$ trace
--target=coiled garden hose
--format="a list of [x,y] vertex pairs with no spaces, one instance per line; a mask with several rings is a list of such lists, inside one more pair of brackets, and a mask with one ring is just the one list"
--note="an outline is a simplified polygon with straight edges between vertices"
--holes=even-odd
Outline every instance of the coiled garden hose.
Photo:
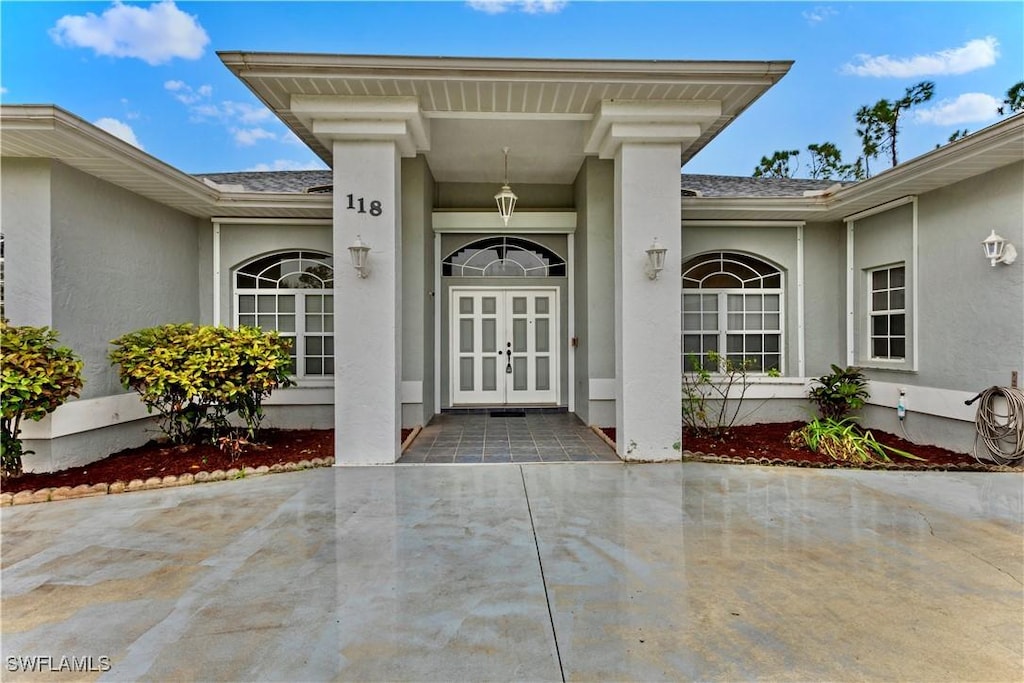
[[[1015,465],[1024,459],[1024,392],[1014,388],[993,386],[966,403],[970,404],[976,400],[980,401],[976,413],[976,434],[974,450],[974,457],[980,464],[979,444],[984,443],[992,460],[1001,465]],[[998,411],[996,400],[1002,398],[1006,406],[1006,413]]]

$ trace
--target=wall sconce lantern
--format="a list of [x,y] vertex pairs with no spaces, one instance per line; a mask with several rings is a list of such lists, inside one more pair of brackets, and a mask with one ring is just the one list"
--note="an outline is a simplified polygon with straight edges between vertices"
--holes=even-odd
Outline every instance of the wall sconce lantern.
[[508,159],[509,147],[503,147],[505,168],[504,183],[499,192],[494,197],[501,217],[506,228],[514,211],[518,197],[511,190],[508,179]]
[[1013,263],[1016,259],[1017,253],[1014,246],[992,230],[990,236],[982,241],[986,258],[990,259],[992,267],[995,267],[997,262],[1008,265]]
[[362,242],[360,235],[357,235],[355,243],[348,247],[350,253],[352,264],[356,271],[359,278],[364,279],[368,276],[369,272],[368,257],[370,247]]
[[647,259],[646,272],[649,279],[654,280],[658,278],[659,273],[663,270],[667,249],[661,246],[656,237],[651,245],[646,251]]

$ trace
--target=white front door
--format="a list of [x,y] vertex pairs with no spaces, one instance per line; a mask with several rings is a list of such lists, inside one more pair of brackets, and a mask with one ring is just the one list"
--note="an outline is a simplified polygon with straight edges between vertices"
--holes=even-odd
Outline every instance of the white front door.
[[453,405],[557,404],[558,400],[558,339],[559,333],[558,288],[472,288],[452,287],[450,299],[451,388]]

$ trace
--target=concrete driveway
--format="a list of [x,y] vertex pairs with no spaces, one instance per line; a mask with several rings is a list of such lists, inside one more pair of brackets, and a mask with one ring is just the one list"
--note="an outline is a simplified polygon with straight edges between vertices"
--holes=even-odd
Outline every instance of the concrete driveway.
[[[472,465],[320,469],[253,479],[2,509],[2,647],[4,680],[417,680],[958,680],[1019,681],[1024,678],[1023,479],[1019,474],[854,472],[700,464],[628,465],[596,464]],[[28,671],[66,666],[63,673],[41,675]]]

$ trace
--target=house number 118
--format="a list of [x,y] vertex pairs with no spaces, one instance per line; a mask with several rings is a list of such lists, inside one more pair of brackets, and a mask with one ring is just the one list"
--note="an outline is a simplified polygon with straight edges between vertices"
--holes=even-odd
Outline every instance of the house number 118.
[[371,200],[367,210],[366,202],[364,197],[355,197],[352,193],[345,196],[348,201],[347,210],[355,210],[361,214],[368,213],[370,216],[377,217],[382,214],[382,203],[378,200]]

